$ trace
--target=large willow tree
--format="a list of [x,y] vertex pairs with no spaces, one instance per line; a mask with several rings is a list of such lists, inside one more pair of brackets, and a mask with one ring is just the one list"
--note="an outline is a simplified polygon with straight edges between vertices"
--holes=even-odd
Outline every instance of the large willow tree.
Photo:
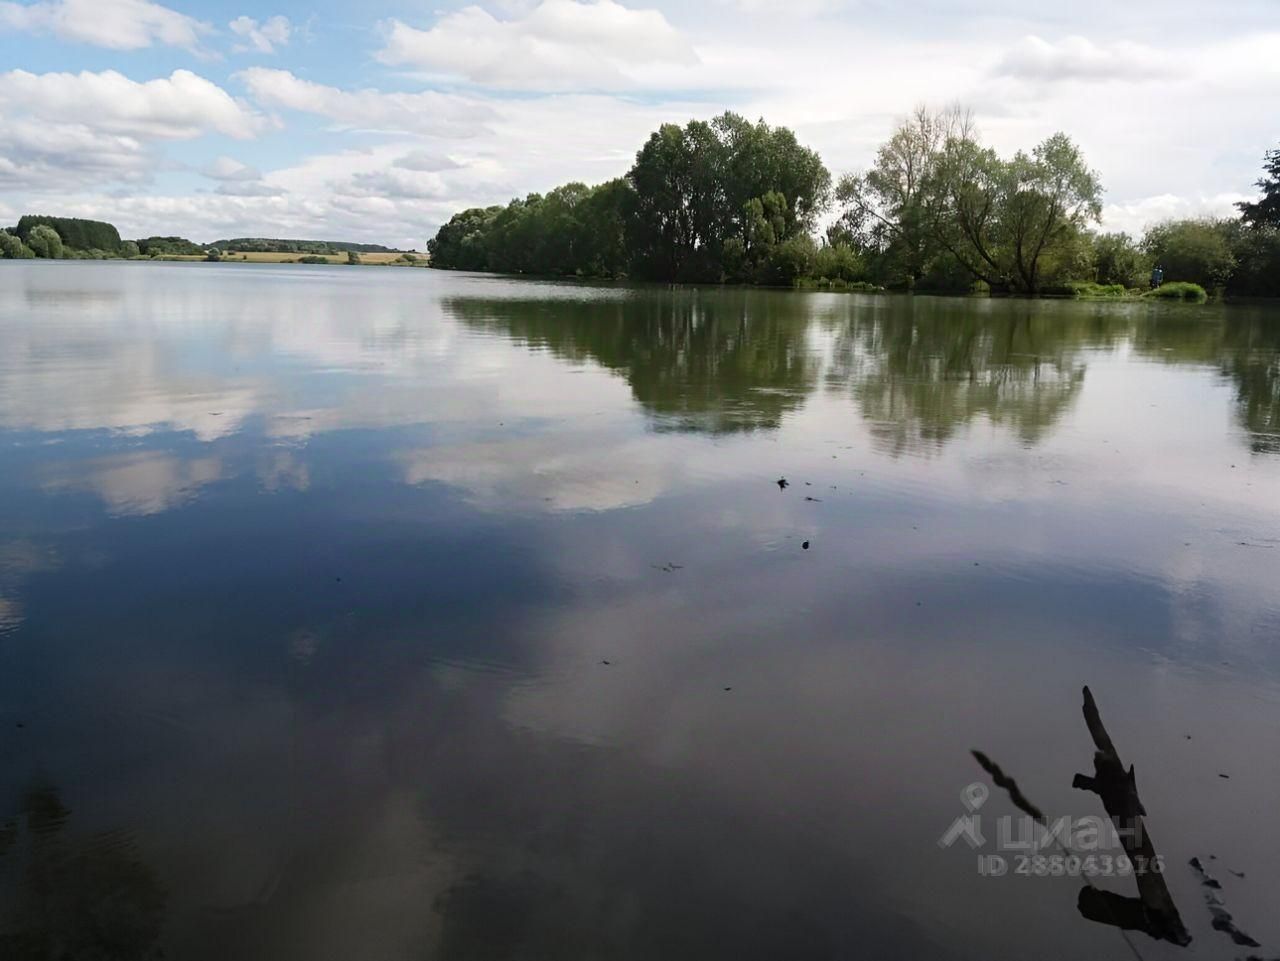
[[844,208],[836,227],[882,260],[884,273],[911,285],[945,259],[996,290],[1034,293],[1076,271],[1085,228],[1100,219],[1102,189],[1097,175],[1087,165],[1078,147],[1063,133],[1054,134],[1030,151],[1005,159],[979,141],[968,113],[955,107],[938,114],[921,108],[899,127],[879,151],[871,170],[843,179],[836,193]]

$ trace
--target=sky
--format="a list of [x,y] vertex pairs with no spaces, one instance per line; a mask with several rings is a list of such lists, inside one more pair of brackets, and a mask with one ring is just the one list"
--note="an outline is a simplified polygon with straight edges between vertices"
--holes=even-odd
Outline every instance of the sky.
[[896,123],[918,104],[971,107],[984,140],[1005,154],[1030,147],[1059,129],[1074,137],[1106,187],[1103,228],[1133,231],[1168,217],[1230,214],[1234,202],[1254,195],[1264,152],[1280,142],[1280,0],[1014,2],[1010,0],[713,0],[673,3],[650,0],[504,0],[450,5],[398,0],[281,2],[110,0],[0,0],[0,226],[27,212],[107,219],[127,237],[178,234],[201,242],[246,235],[361,241],[421,249],[440,224],[464,207],[497,203],[573,180],[593,183],[624,174],[647,135],[660,124],[713,116],[727,109],[791,128],[837,175],[865,168]]

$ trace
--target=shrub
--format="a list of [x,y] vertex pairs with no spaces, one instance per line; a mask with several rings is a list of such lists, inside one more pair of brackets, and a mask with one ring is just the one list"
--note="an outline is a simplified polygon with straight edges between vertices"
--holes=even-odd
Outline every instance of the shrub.
[[35,256],[34,252],[16,236],[6,231],[0,231],[0,258],[9,259],[30,259]]
[[127,258],[134,258],[140,256],[141,251],[139,245],[134,241],[123,241],[120,250],[120,256]]
[[769,252],[769,259],[766,266],[768,282],[781,285],[793,285],[797,279],[812,276],[817,254],[816,245],[812,238],[804,234],[798,234],[773,246]]
[[1101,284],[1090,281],[1067,281],[1057,284],[1046,285],[1041,291],[1042,294],[1053,296],[1065,296],[1079,298],[1101,298],[1122,297],[1127,295],[1127,288],[1122,284]]
[[1203,303],[1207,298],[1207,294],[1204,288],[1198,284],[1186,282],[1168,282],[1147,292],[1142,296],[1168,300],[1178,300],[1190,302]]
[[49,259],[61,259],[64,255],[64,249],[62,239],[54,228],[42,223],[31,228],[27,235],[27,243],[37,257]]
[[222,259],[221,252],[216,248],[210,248],[207,253],[205,258],[206,262],[220,262]]
[[1204,220],[1183,220],[1158,224],[1147,231],[1143,244],[1155,264],[1163,269],[1165,280],[1191,282],[1207,289],[1219,288],[1227,283],[1235,266],[1235,259],[1228,238],[1230,224],[1224,221]]
[[327,257],[316,255],[306,255],[299,258],[297,262],[303,264],[326,264],[330,262]]
[[854,282],[865,276],[865,267],[854,250],[846,244],[840,243],[834,245],[828,244],[818,249],[814,270],[817,276],[833,281]]
[[1129,235],[1124,233],[1099,234],[1092,238],[1092,254],[1094,279],[1098,284],[1131,287],[1141,286],[1146,283],[1150,272],[1149,258]]
[[347,252],[347,264],[352,265],[358,265],[362,262],[358,253],[352,249]]

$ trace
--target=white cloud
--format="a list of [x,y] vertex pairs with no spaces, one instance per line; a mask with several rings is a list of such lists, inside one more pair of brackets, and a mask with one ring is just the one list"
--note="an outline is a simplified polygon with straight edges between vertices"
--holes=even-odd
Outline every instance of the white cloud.
[[228,25],[231,31],[246,42],[233,47],[235,52],[255,52],[270,54],[289,43],[292,31],[291,23],[285,16],[275,15],[260,23],[256,20],[247,16],[240,16],[231,21]]
[[154,150],[157,141],[195,138],[207,133],[219,133],[242,139],[252,136],[263,124],[262,118],[215,85],[187,71],[175,71],[170,77],[137,83],[116,72],[34,74],[16,69],[0,76],[0,187],[25,192],[60,188],[65,191],[68,183],[88,183],[97,186],[148,181],[163,163]]
[[265,107],[284,108],[326,117],[342,128],[458,137],[475,136],[492,113],[485,105],[473,99],[432,91],[416,93],[386,93],[372,89],[346,91],[300,78],[286,70],[252,67],[235,75],[246,85],[252,97]]
[[26,191],[34,189],[65,187],[68,181],[101,183],[142,181],[150,177],[155,164],[149,148],[137,138],[98,132],[80,125],[46,123],[30,118],[9,118],[0,116],[0,142],[5,146],[0,158],[0,187]]
[[423,150],[416,150],[405,154],[395,160],[394,165],[402,169],[424,172],[436,172],[455,169],[461,166],[458,162],[446,155],[434,153]]
[[259,181],[251,181],[245,182],[230,181],[220,184],[216,191],[218,195],[241,197],[276,197],[283,196],[287,191],[282,187],[272,186]]
[[1102,221],[1103,229],[1110,231],[1125,231],[1138,237],[1147,227],[1166,220],[1203,217],[1230,218],[1238,216],[1235,203],[1254,198],[1238,193],[1223,193],[1211,196],[1183,196],[1167,193],[1123,203],[1108,204],[1103,208]]
[[135,50],[161,44],[197,51],[200,37],[212,31],[207,24],[149,0],[41,0],[35,3],[17,3],[0,1],[0,28],[41,33],[51,33],[60,39],[120,50]]
[[262,118],[215,84],[187,70],[176,70],[167,78],[136,82],[115,71],[35,74],[18,69],[0,75],[0,104],[7,112],[28,114],[41,122],[78,124],[94,131],[152,139],[190,139],[211,131],[239,139],[252,138],[262,127]]
[[206,176],[212,179],[224,181],[247,181],[260,179],[260,173],[254,168],[228,156],[220,156],[201,171]]
[[693,46],[657,9],[631,9],[612,0],[544,0],[523,15],[502,21],[476,5],[443,16],[431,29],[421,30],[394,19],[390,24],[387,45],[378,56],[385,62],[494,87],[546,90],[611,89],[630,86],[629,69],[655,64],[686,65],[698,62]]
[[1070,36],[1054,43],[1033,35],[1024,37],[1007,52],[996,68],[997,74],[1033,81],[1081,80],[1088,81],[1159,79],[1176,75],[1177,63],[1169,56],[1144,45],[1128,42],[1098,44],[1082,36]]
[[443,179],[436,173],[410,171],[395,168],[387,170],[355,174],[351,180],[351,190],[355,195],[404,199],[410,198],[417,199],[440,198],[448,194]]

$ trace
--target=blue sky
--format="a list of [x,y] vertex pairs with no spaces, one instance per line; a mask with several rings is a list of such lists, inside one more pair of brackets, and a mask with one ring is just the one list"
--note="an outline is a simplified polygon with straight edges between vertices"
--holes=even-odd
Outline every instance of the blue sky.
[[243,234],[353,239],[419,247],[452,212],[578,179],[593,182],[623,173],[647,132],[663,121],[709,116],[728,108],[794,128],[836,174],[865,167],[896,121],[918,103],[970,105],[985,139],[1003,152],[1029,147],[1060,128],[1078,140],[1107,189],[1105,227],[1135,231],[1164,217],[1228,212],[1258,177],[1262,153],[1280,140],[1280,8],[1274,0],[1146,3],[924,2],[911,5],[837,0],[712,0],[703,4],[602,0],[504,0],[482,4],[362,3],[256,4],[129,0],[0,0],[0,224],[34,211],[110,218],[127,237],[176,232],[203,241]]

